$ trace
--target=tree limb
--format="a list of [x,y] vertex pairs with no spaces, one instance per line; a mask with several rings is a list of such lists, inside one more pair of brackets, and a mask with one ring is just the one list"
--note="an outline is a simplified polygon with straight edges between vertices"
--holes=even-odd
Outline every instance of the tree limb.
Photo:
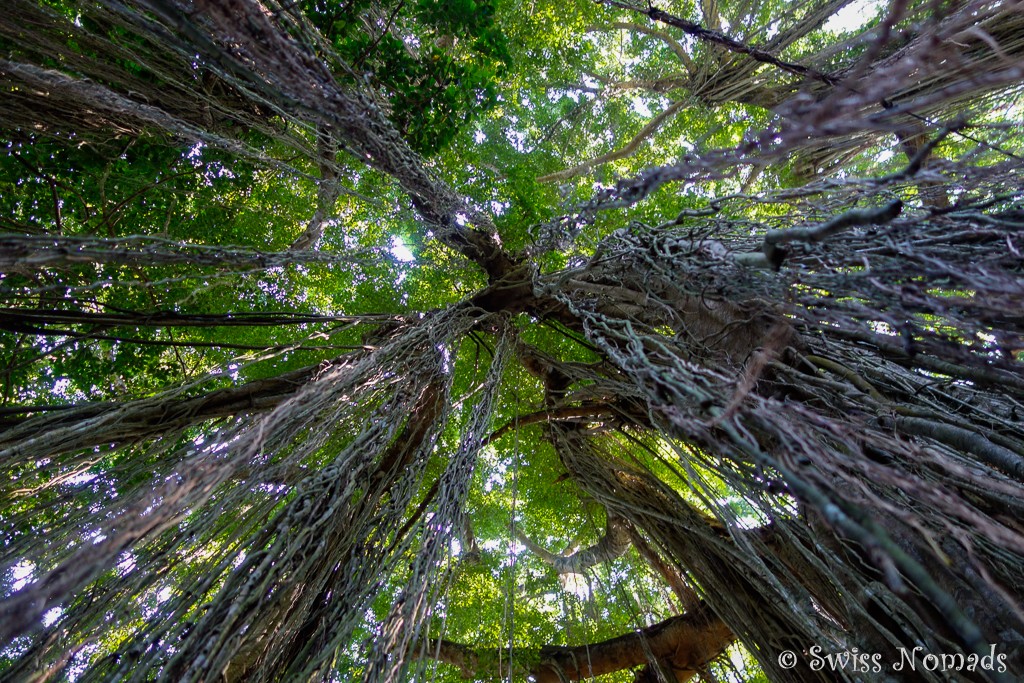
[[305,230],[289,247],[289,251],[300,251],[312,248],[321,239],[326,221],[333,212],[341,190],[335,163],[335,145],[328,130],[321,127],[318,143],[318,153],[320,157],[320,170],[321,176],[318,187],[316,209]]
[[[688,681],[729,646],[735,637],[723,621],[714,614],[706,604],[702,603],[695,610],[634,632],[596,643],[576,646],[550,646],[518,653],[520,659],[512,667],[512,674],[531,677],[538,683],[560,683],[565,680],[578,681],[605,674],[649,664],[648,651],[656,660],[663,660],[671,670],[677,683]],[[463,678],[485,681],[496,681],[508,677],[508,655],[495,649],[479,650],[447,640],[432,640],[416,650],[415,654],[451,664],[458,668]]]
[[622,518],[608,515],[605,535],[592,546],[579,550],[568,556],[557,555],[546,550],[533,541],[517,528],[516,537],[544,562],[555,569],[560,574],[574,573],[581,574],[595,565],[608,562],[623,555],[629,547],[631,542],[628,526]]
[[840,232],[850,227],[865,225],[879,225],[891,221],[899,215],[903,207],[902,201],[894,200],[883,206],[864,209],[856,209],[845,212],[829,221],[816,226],[805,228],[793,228],[781,230],[771,230],[767,232],[764,238],[765,245],[776,245],[794,241],[819,242]]
[[299,313],[246,312],[217,314],[181,314],[171,311],[137,312],[133,311],[96,313],[72,310],[0,308],[0,329],[22,331],[28,328],[37,333],[50,333],[46,328],[35,328],[34,326],[55,323],[142,327],[232,327],[302,325],[317,323],[343,323],[364,322],[376,318],[381,321],[394,320],[395,316],[337,316]]
[[898,417],[895,421],[895,428],[906,433],[930,438],[960,451],[974,454],[983,462],[1007,474],[1018,481],[1024,481],[1024,458],[1010,449],[996,444],[975,431],[927,419],[912,417]]
[[383,258],[383,254],[373,249],[342,253],[328,253],[317,251],[290,251],[276,252],[260,251],[240,246],[217,246],[185,244],[178,241],[139,235],[111,239],[53,235],[42,236],[6,234],[0,237],[0,268],[6,272],[34,270],[43,267],[61,267],[84,263],[97,263],[142,266],[170,265],[215,266],[227,270],[262,269],[300,264],[320,264],[335,265],[356,263],[364,257]]
[[635,153],[641,144],[649,138],[670,118],[688,104],[684,99],[673,103],[644,126],[639,133],[630,140],[624,147],[584,162],[574,167],[539,177],[537,181],[542,183],[565,180],[585,173],[595,167],[605,163],[627,157]]
[[[274,23],[259,3],[252,0],[198,0],[188,14],[168,0],[153,0],[151,10],[176,30],[191,51],[198,51],[210,68],[281,105],[288,111],[331,130],[339,144],[356,159],[394,178],[408,196],[416,210],[438,240],[485,269],[491,282],[501,278],[518,265],[494,237],[493,220],[433,174],[390,122],[371,92],[358,86],[340,86],[325,62],[310,50],[304,49]],[[226,45],[246,45],[246,50],[237,52],[225,49]],[[204,22],[196,22],[190,13],[202,15]]]
[[662,576],[680,602],[685,613],[697,608],[700,603],[700,598],[691,586],[686,583],[680,570],[676,567],[671,565],[661,557],[639,533],[631,529],[630,534],[633,545],[644,560]]
[[608,408],[601,406],[587,405],[589,406],[570,406],[552,410],[540,411],[515,417],[488,436],[482,445],[486,446],[501,438],[511,431],[524,426],[546,422],[553,420],[562,421],[587,419],[594,420],[605,420],[613,418],[616,414]]
[[877,225],[886,223],[897,217],[902,210],[903,204],[901,200],[894,200],[883,206],[864,209],[856,209],[845,212],[827,222],[811,227],[770,230],[764,235],[762,253],[752,252],[734,254],[732,258],[738,264],[749,267],[779,269],[788,254],[778,245],[796,241],[813,243],[820,242],[848,228],[861,225]]
[[607,27],[592,26],[587,28],[587,32],[595,32],[603,30],[611,30],[616,29],[629,30],[660,39],[673,51],[685,66],[687,71],[692,73],[694,68],[694,63],[684,46],[668,33],[654,29],[650,27],[631,22],[613,22]]
[[174,433],[186,427],[217,418],[244,413],[268,412],[297,393],[302,387],[317,379],[328,367],[342,367],[364,355],[366,351],[358,351],[340,357],[329,363],[304,367],[269,378],[264,378],[194,396],[180,396],[177,389],[134,401],[84,403],[53,414],[42,414],[19,423],[0,433],[0,462],[20,457],[27,448],[43,448],[50,457],[82,449],[100,446],[121,445],[168,433]]
[[827,0],[817,7],[811,10],[794,24],[770,39],[765,45],[765,49],[777,51],[783,50],[796,41],[804,37],[809,33],[821,27],[827,19],[851,2],[853,0]]
[[653,20],[678,28],[698,39],[725,47],[729,51],[747,55],[756,61],[772,65],[792,74],[820,81],[830,85],[835,85],[840,81],[836,77],[802,65],[781,60],[766,51],[746,45],[717,31],[705,28],[696,23],[683,19],[651,6],[645,9],[617,0],[602,0],[603,4],[644,14]]

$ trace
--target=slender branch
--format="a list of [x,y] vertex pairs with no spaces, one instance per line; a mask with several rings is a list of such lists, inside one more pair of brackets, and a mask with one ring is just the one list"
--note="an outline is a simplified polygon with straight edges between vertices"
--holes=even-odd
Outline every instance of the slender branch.
[[338,316],[311,314],[266,312],[211,314],[181,314],[169,311],[114,313],[95,313],[80,311],[0,308],[0,329],[19,331],[27,330],[45,334],[63,334],[63,332],[52,332],[41,326],[56,323],[96,325],[121,325],[155,327],[173,326],[178,327],[222,327],[300,325],[314,323],[386,322],[395,320],[395,316],[385,315],[374,315]]
[[883,206],[865,209],[855,209],[846,212],[821,225],[805,228],[793,228],[781,230],[771,230],[767,232],[764,238],[765,245],[777,245],[793,241],[820,242],[850,227],[865,225],[878,225],[886,223],[897,217],[903,209],[903,203],[899,200],[895,200]]
[[378,46],[380,42],[389,32],[393,24],[399,13],[404,8],[405,0],[401,0],[389,16],[383,29],[378,37],[369,45],[360,54],[352,63],[354,68],[360,68],[365,60]]
[[574,167],[539,177],[537,181],[542,183],[565,180],[586,173],[591,169],[602,164],[627,157],[635,153],[642,143],[652,136],[664,123],[687,105],[685,99],[673,103],[644,126],[639,133],[630,140],[624,147],[584,162]]
[[694,69],[694,63],[684,46],[668,33],[654,29],[650,27],[631,22],[614,22],[606,27],[591,26],[586,29],[587,33],[605,30],[629,30],[660,39],[673,51],[685,66],[687,71],[692,73]]
[[488,436],[481,445],[486,446],[496,441],[515,429],[526,426],[551,421],[565,421],[586,419],[591,420],[605,420],[614,418],[616,414],[608,408],[601,406],[572,406],[551,410],[540,411],[515,417]]
[[765,235],[761,252],[745,252],[733,254],[732,258],[735,263],[746,267],[779,269],[789,254],[778,245],[790,242],[798,241],[814,243],[820,242],[848,228],[861,225],[878,225],[891,221],[901,213],[903,205],[901,200],[895,200],[881,207],[850,210],[820,225],[802,228],[792,228],[780,230],[769,230]]
[[82,209],[87,218],[91,218],[91,213],[88,204],[77,191],[60,181],[56,178],[43,172],[43,170],[30,163],[18,153],[12,150],[8,155],[32,173],[35,176],[45,181],[51,189],[54,202],[54,206],[56,219],[56,225],[59,232],[61,228],[61,213],[58,188],[67,192],[74,194],[82,205]]
[[722,46],[731,51],[746,55],[757,61],[775,66],[787,72],[835,86],[840,81],[836,77],[802,65],[782,60],[763,50],[746,45],[718,31],[707,29],[696,23],[677,17],[652,6],[644,9],[628,3],[615,0],[600,0],[603,4],[643,14],[654,20],[680,29],[689,35],[701,40]]

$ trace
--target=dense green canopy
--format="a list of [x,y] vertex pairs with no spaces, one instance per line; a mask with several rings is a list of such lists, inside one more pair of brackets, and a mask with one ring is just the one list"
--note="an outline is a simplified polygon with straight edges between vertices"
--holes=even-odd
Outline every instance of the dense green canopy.
[[0,680],[229,681],[569,680],[648,681],[1021,680],[1024,676],[1024,112],[1024,14],[1018,2],[819,0],[583,1],[519,0],[7,0],[0,32]]

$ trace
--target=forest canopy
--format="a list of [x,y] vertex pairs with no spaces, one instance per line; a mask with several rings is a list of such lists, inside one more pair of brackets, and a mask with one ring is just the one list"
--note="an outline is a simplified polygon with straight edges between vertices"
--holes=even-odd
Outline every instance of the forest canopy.
[[1021,2],[880,0],[528,0],[6,0],[0,32],[0,681],[659,681],[1014,681],[1024,679],[1024,9]]

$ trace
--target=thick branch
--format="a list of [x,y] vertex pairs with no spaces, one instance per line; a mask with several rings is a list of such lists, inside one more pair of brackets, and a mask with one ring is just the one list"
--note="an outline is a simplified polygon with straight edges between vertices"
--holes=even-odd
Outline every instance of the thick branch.
[[314,247],[321,238],[326,222],[333,211],[340,193],[340,186],[335,166],[335,146],[327,131],[321,131],[318,143],[318,153],[320,157],[320,168],[321,176],[318,187],[317,204],[314,214],[303,233],[289,246],[289,251],[306,250]]
[[630,535],[633,544],[642,558],[662,576],[680,602],[684,612],[688,612],[696,608],[700,601],[699,597],[692,587],[686,583],[680,570],[661,557],[647,542],[639,533],[632,529]]
[[959,451],[973,454],[981,461],[1004,472],[1018,481],[1024,481],[1024,458],[1010,449],[994,443],[978,432],[949,424],[926,419],[911,417],[898,417],[895,421],[896,428],[906,433],[931,438]]
[[57,323],[110,326],[153,327],[242,327],[297,325],[316,323],[352,323],[373,320],[394,320],[394,316],[337,316],[297,313],[276,313],[272,312],[211,314],[181,314],[169,311],[110,313],[98,313],[70,310],[11,309],[4,308],[0,310],[0,329],[41,334],[62,334],[40,326]]
[[787,252],[778,245],[796,241],[814,243],[820,242],[851,227],[866,225],[878,225],[886,223],[897,217],[902,210],[903,204],[900,200],[895,200],[881,207],[850,210],[824,223],[815,226],[768,231],[764,236],[762,252],[746,252],[733,255],[734,262],[748,267],[765,268],[770,267],[778,270],[787,256]]
[[690,79],[686,74],[678,72],[651,79],[641,80],[635,79],[610,83],[607,86],[606,92],[610,94],[622,91],[637,90],[652,92],[658,94],[663,94],[675,89],[687,87],[690,83]]
[[481,266],[493,281],[508,272],[514,264],[492,234],[493,221],[428,170],[421,157],[413,151],[388,119],[374,95],[361,87],[341,87],[325,63],[275,24],[270,13],[255,0],[200,0],[192,4],[187,12],[168,0],[152,0],[149,9],[171,26],[180,38],[180,49],[201,55],[205,65],[231,83],[252,90],[254,94],[280,106],[283,113],[310,121],[331,131],[332,135],[354,158],[393,177],[410,198],[421,217],[440,241]]
[[848,228],[863,225],[879,225],[890,221],[897,217],[902,210],[903,204],[901,200],[895,200],[881,207],[850,210],[822,224],[806,228],[795,228],[768,231],[764,239],[766,245],[776,245],[793,241],[820,242]]
[[174,433],[186,427],[220,417],[271,410],[323,372],[324,366],[316,365],[192,397],[180,397],[170,394],[121,403],[105,402],[79,405],[56,414],[38,416],[0,433],[0,460],[17,459],[27,449],[41,449],[50,457],[87,448],[111,444],[120,445],[167,433]]
[[[132,236],[110,239],[82,237],[18,235],[5,235],[0,238],[0,269],[7,272],[88,263],[97,263],[142,266],[177,265],[198,266],[213,266],[226,269],[258,269],[289,266],[295,264],[333,264],[354,263],[361,260],[362,253],[329,253],[305,251],[270,252],[254,250],[247,247],[194,245],[150,236]],[[367,255],[379,258],[383,255],[367,249]]]
[[[649,664],[648,651],[655,659],[664,661],[674,674],[677,682],[688,681],[733,642],[734,636],[727,626],[703,602],[696,610],[635,632],[597,643],[570,647],[550,646],[527,652],[519,652],[521,662],[538,662],[530,665],[520,664],[512,672],[532,677],[537,683],[559,683],[566,680],[575,681]],[[457,666],[465,679],[498,680],[508,676],[507,654],[492,650],[477,650],[450,641],[430,641],[421,654]]]
[[613,560],[624,554],[631,544],[628,526],[622,518],[609,515],[607,521],[606,534],[592,546],[579,550],[568,556],[556,555],[546,550],[533,541],[520,530],[516,530],[517,538],[544,562],[554,568],[559,574],[574,573],[581,574],[593,566]]

